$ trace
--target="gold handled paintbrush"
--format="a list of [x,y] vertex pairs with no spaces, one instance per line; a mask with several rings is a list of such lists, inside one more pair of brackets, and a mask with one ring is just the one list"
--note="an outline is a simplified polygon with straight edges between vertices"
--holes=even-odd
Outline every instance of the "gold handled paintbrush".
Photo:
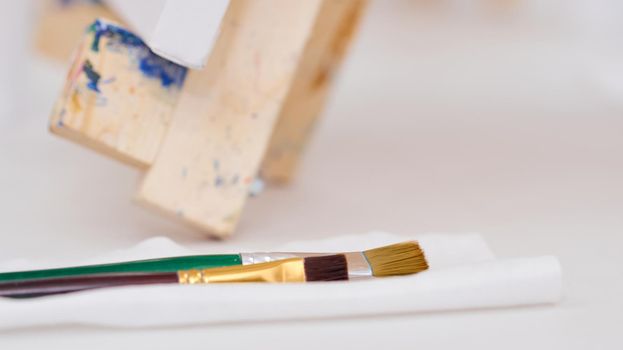
[[[298,257],[306,257],[328,255],[337,253],[271,252],[252,253],[182,256],[94,265],[77,266],[51,269],[21,271],[0,273],[0,282],[74,276],[79,276],[108,273],[128,273],[173,272],[181,270],[200,269],[230,266],[248,265]],[[410,241],[367,250],[343,253],[348,261],[348,273],[350,279],[390,276],[416,273],[427,269],[428,265],[423,251],[418,243],[414,241]]]
[[172,272],[141,274],[106,274],[20,281],[16,281],[0,283],[0,296],[15,298],[28,298],[67,293],[100,288],[137,285],[168,284],[202,284],[252,282],[279,283],[329,281],[348,280],[348,273],[346,257],[341,254],[302,258],[292,258],[279,261],[242,266],[235,266],[198,270],[184,270],[176,272]]
[[[428,269],[428,263],[424,253],[417,241],[409,241],[362,251],[341,253],[345,256],[348,263],[348,274],[350,279],[403,275],[416,273]],[[288,252],[278,253],[272,252],[270,253],[240,253],[241,260],[244,265],[295,257],[305,257],[326,255],[329,253],[294,253]]]

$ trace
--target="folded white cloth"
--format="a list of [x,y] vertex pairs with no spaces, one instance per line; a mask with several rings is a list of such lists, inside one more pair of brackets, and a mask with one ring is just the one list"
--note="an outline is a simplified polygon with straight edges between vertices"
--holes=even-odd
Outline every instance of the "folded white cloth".
[[[221,284],[198,286],[167,285],[111,288],[43,298],[19,300],[0,300],[0,329],[7,329],[34,326],[76,323],[122,327],[168,326],[228,322],[336,317],[515,306],[558,302],[561,296],[561,272],[558,260],[552,256],[496,260],[481,236],[474,234],[432,234],[413,237],[374,232],[368,234],[346,236],[324,240],[293,243],[274,249],[284,251],[343,251],[362,250],[416,238],[424,250],[430,265],[430,270],[414,275],[361,281],[296,284]],[[146,241],[132,249],[119,252],[97,262],[125,260],[161,256],[198,253],[184,248],[165,238],[157,238]],[[7,266],[0,265],[0,270],[7,270]],[[10,264],[12,270],[16,264]]]

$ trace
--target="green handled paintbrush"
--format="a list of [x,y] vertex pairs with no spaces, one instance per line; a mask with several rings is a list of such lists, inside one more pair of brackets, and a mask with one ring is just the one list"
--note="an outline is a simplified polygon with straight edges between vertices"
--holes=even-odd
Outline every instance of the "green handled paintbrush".
[[[200,269],[252,264],[275,261],[298,257],[306,257],[330,255],[336,253],[301,253],[279,252],[268,252],[266,253],[252,253],[181,256],[103,264],[36,270],[9,272],[0,273],[0,282],[11,281],[89,275],[115,273],[135,273],[172,272],[181,270]],[[422,250],[417,242],[410,241],[358,252],[352,252],[344,253],[348,263],[349,279],[408,274],[426,270],[428,266]]]
[[190,269],[200,269],[229,266],[242,265],[241,254],[229,254],[227,255],[200,255],[172,257],[102,264],[46,269],[11,272],[0,273],[0,281],[8,281],[49,278],[108,273],[154,272],[169,272]]

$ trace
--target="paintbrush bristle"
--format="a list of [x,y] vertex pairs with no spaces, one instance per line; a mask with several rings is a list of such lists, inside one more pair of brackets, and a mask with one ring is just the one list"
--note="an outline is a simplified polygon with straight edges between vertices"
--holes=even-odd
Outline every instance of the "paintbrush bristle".
[[414,274],[428,269],[428,264],[422,250],[417,242],[411,241],[391,245],[364,251],[364,254],[370,265],[374,276],[378,277],[399,275]]
[[311,257],[304,258],[304,266],[306,278],[306,281],[327,281],[348,280],[348,270],[346,258],[343,254],[334,255]]

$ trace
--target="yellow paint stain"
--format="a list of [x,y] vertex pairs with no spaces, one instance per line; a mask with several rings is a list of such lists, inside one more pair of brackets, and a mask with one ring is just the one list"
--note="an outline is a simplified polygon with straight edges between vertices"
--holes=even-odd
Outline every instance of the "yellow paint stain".
[[71,103],[70,108],[71,106],[72,113],[80,113],[82,110],[81,102],[80,101],[79,92],[76,90],[74,90],[71,96]]
[[229,224],[235,224],[239,219],[241,215],[241,210],[237,210],[223,217],[223,221]]

